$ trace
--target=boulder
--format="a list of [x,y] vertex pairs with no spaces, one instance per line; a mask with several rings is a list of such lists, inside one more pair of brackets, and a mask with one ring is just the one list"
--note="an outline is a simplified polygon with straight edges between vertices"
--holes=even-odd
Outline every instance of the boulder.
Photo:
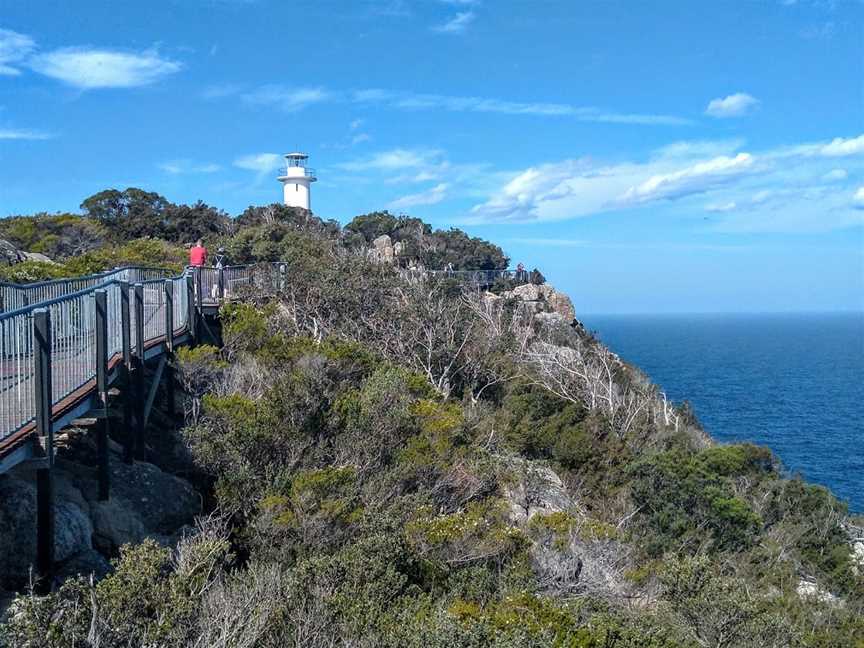
[[545,299],[553,312],[558,314],[568,323],[572,323],[575,319],[575,309],[571,300],[566,294],[554,291]]
[[94,549],[88,549],[72,556],[57,566],[57,576],[62,579],[79,575],[87,577],[91,576],[96,580],[102,579],[112,571],[112,567],[109,561],[98,551]]
[[799,597],[804,600],[810,599],[833,605],[841,604],[843,602],[837,596],[819,586],[816,582],[805,579],[801,579],[796,587],[796,591]]
[[104,502],[98,501],[95,480],[88,476],[79,476],[79,484],[85,498],[89,501],[94,530],[94,542],[99,549],[107,553],[113,553],[124,544],[142,541],[146,537],[172,534],[177,529],[193,521],[203,508],[200,494],[185,480],[164,472],[154,465],[146,462],[136,462],[131,465],[116,461],[111,464],[111,498]]
[[385,234],[378,237],[372,241],[372,246],[371,254],[373,259],[385,263],[393,263],[395,256],[394,247],[390,236]]
[[[31,566],[35,561],[36,531],[36,488],[30,474],[0,474],[0,548],[0,581],[11,586],[19,586],[28,580]],[[88,511],[77,503],[65,499],[58,493],[54,506],[55,524],[54,552],[56,561],[63,561],[76,554],[92,549],[93,526],[88,516]]]
[[535,515],[539,513],[545,514],[569,510],[574,506],[574,502],[568,493],[560,477],[549,467],[532,462],[525,461],[514,464],[516,480],[504,489],[504,497],[509,505],[509,515],[511,522],[517,525],[524,525]]
[[542,293],[539,286],[531,283],[518,286],[508,293],[507,296],[516,297],[524,301],[538,301],[541,297]]
[[24,256],[24,260],[28,260],[57,265],[54,261],[44,254],[32,252],[19,251],[19,253]]

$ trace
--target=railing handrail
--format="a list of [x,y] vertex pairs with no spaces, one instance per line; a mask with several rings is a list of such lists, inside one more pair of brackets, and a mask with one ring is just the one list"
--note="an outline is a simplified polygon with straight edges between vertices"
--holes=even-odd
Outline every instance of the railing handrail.
[[[113,285],[118,285],[123,281],[119,279],[111,279],[99,284],[83,288],[77,291],[46,300],[23,306],[14,310],[5,312],[0,312],[0,321],[11,318],[20,314],[30,312],[37,308],[42,308],[87,295],[97,290],[104,289]],[[130,287],[140,282],[142,285],[155,284],[164,284],[165,281],[181,279],[186,276],[185,272],[178,275],[160,278],[156,278],[137,282],[129,282]]]
[[104,277],[127,270],[143,270],[162,271],[167,273],[175,271],[170,268],[156,266],[134,265],[124,265],[98,273],[53,279],[34,282],[20,283],[0,281],[0,287],[10,287],[24,290],[58,284],[71,281],[82,281],[90,279],[96,279]]

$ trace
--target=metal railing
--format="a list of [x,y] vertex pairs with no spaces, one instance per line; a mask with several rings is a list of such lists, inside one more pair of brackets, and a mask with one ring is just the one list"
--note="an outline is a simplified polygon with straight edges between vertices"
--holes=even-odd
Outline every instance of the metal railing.
[[[204,305],[220,305],[224,300],[237,299],[251,289],[279,292],[286,288],[286,263],[276,262],[251,265],[188,268],[182,275],[164,278],[169,271],[157,268],[129,267],[84,277],[22,285],[0,284],[0,291],[7,304],[23,299],[25,303],[0,314],[0,451],[4,441],[36,419],[37,401],[35,380],[37,349],[34,330],[34,313],[47,314],[50,331],[50,357],[47,361],[51,376],[50,400],[53,409],[97,377],[97,327],[96,306],[97,292],[105,304],[105,342],[107,358],[112,362],[120,358],[127,362],[132,355],[142,361],[149,346],[184,331],[194,332],[196,315]],[[409,270],[400,271],[408,279],[449,278],[488,287],[500,278],[527,283],[531,275],[526,271],[488,270]]]
[[[142,359],[149,344],[168,337],[168,326],[172,327],[172,335],[186,330],[189,325],[189,285],[186,273],[166,279],[148,279],[131,284],[126,278],[139,279],[147,275],[136,271],[117,274],[124,279],[113,278],[91,287],[0,314],[0,443],[34,421],[36,415],[35,354],[33,319],[35,311],[47,311],[50,330],[51,407],[55,407],[97,378],[96,341],[96,296],[103,291],[106,305],[106,350],[109,361],[116,361],[124,355],[124,338],[129,342],[130,352]],[[126,317],[123,311],[130,303],[136,316]],[[169,296],[172,304],[170,325],[167,320]],[[123,333],[126,320],[129,324],[128,336]],[[142,335],[137,334],[140,320]],[[76,280],[69,280],[69,285],[76,285]]]
[[0,281],[0,312],[9,312],[33,304],[44,302],[112,281],[127,281],[131,283],[170,276],[174,272],[163,268],[143,266],[125,266],[104,272],[76,277],[21,284]]
[[[279,170],[279,174],[276,178],[307,177],[305,178],[317,177],[316,171],[314,168],[302,167],[295,167],[293,166],[288,168]],[[292,169],[302,169],[303,173],[302,174],[292,173],[288,173]]]

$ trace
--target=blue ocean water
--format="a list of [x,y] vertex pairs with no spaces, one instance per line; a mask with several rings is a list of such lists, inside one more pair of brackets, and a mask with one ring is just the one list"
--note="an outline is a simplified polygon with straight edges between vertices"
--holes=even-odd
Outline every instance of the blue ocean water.
[[864,512],[864,313],[832,314],[637,315],[587,316],[582,321],[622,358],[642,368],[675,402],[689,400],[702,424],[715,439],[726,442],[749,441],[771,448],[789,471],[801,474],[806,480],[825,485],[857,512]]

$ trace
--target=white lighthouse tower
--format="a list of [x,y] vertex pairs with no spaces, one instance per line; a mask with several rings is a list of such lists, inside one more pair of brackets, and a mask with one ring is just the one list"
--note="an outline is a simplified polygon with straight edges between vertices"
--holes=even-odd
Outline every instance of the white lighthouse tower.
[[283,185],[284,204],[288,206],[299,207],[311,210],[310,189],[311,183],[317,180],[315,170],[306,166],[308,155],[300,152],[286,154],[286,167],[277,178]]

